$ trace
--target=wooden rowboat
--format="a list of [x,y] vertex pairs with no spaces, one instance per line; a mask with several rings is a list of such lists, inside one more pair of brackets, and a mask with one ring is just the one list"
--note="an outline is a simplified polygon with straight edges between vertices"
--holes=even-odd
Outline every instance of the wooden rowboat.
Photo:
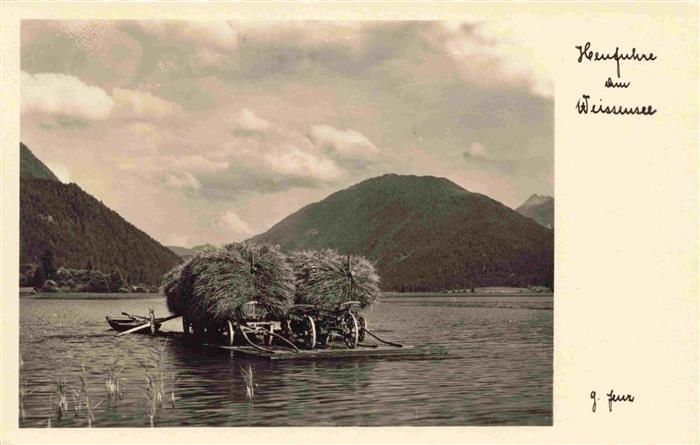
[[[107,322],[111,328],[117,331],[122,332],[143,325],[145,321],[146,323],[149,321],[140,320],[132,318],[113,318],[106,316]],[[135,332],[146,334],[150,334],[151,333],[150,329],[144,329]],[[155,324],[156,331],[160,328],[161,324],[157,320]]]
[[156,318],[153,309],[149,307],[149,317],[128,314],[124,312],[121,314],[129,318],[113,318],[106,315],[106,319],[111,328],[120,332],[116,335],[118,336],[126,335],[134,332],[147,333],[154,336],[158,331],[162,323],[182,316],[178,315],[173,315],[162,318]]

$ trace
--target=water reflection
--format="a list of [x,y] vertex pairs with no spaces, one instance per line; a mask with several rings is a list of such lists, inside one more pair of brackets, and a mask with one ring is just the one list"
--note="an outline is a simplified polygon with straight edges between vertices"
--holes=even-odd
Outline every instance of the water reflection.
[[[463,301],[456,297],[422,299],[413,297],[385,299],[368,316],[372,327],[384,337],[450,351],[450,360],[346,360],[274,361],[234,358],[227,351],[216,351],[170,340],[162,347],[163,339],[140,335],[115,337],[104,322],[104,314],[143,313],[152,305],[159,316],[167,313],[161,300],[60,301],[22,299],[20,305],[21,386],[25,384],[21,401],[24,410],[23,427],[45,427],[50,418],[53,427],[88,426],[84,413],[76,415],[75,404],[69,396],[67,413],[59,420],[52,399],[62,376],[70,389],[80,388],[81,363],[86,366],[86,387],[92,400],[106,399],[95,411],[94,427],[149,426],[149,387],[146,377],[154,362],[163,378],[163,394],[154,419],[155,426],[456,425],[551,425],[552,369],[552,297],[472,297]],[[106,383],[109,366],[118,358],[123,397],[110,401]],[[253,397],[247,395],[247,367],[252,371]]]

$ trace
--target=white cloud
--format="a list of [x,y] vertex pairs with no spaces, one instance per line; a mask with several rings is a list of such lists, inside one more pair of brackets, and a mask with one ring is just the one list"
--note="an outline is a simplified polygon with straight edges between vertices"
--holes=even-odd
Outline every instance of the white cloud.
[[317,145],[327,150],[333,155],[344,160],[369,160],[379,154],[379,149],[362,134],[352,129],[338,130],[330,126],[324,125],[316,125],[311,128],[309,135],[313,142]]
[[263,156],[263,164],[276,174],[293,177],[301,178],[308,176],[323,181],[332,181],[342,175],[342,171],[337,167],[333,161],[300,149],[293,145],[279,146],[269,151]]
[[233,230],[237,235],[243,235],[245,236],[254,234],[252,230],[247,223],[243,220],[232,210],[229,210],[224,212],[221,216],[221,220],[226,227]]
[[201,189],[201,185],[197,179],[189,172],[183,172],[179,173],[169,173],[165,175],[166,182],[169,186],[180,189],[190,189],[197,190]]
[[296,139],[299,145],[286,143],[280,140],[274,140],[263,143],[248,138],[235,141],[224,145],[218,154],[218,159],[228,159],[234,168],[234,172],[226,172],[243,178],[242,183],[264,182],[274,189],[283,184],[292,183],[303,184],[310,186],[332,182],[345,174],[333,161],[316,152],[313,146],[298,135],[290,134],[292,140]]
[[32,74],[22,71],[21,76],[21,103],[22,113],[35,112],[56,115],[66,115],[90,120],[107,118],[111,113],[114,106],[114,101],[103,89],[89,85],[75,77],[58,73],[44,73]]
[[162,41],[188,41],[223,48],[231,48],[236,46],[238,42],[236,26],[232,23],[219,20],[203,20],[198,21],[141,21],[133,23],[137,26],[144,32]]
[[[235,129],[233,139],[221,145],[218,151],[206,154],[209,162],[219,165],[227,164],[227,169],[213,169],[198,176],[204,187],[208,185],[222,190],[228,187],[243,189],[259,187],[270,191],[294,185],[305,187],[316,187],[336,182],[346,175],[346,171],[334,160],[333,153],[315,144],[303,133],[263,118],[250,109],[241,109],[224,120]],[[336,132],[331,135],[340,139],[341,150],[351,150],[356,145],[372,144],[360,134],[353,131],[346,133],[327,127]]]
[[209,159],[208,155],[144,155],[136,161],[124,161],[117,163],[121,171],[135,175],[151,182],[164,183],[170,187],[185,190],[202,190],[202,184],[197,175],[209,175],[219,173],[229,167],[229,162]]
[[111,96],[101,88],[87,84],[76,77],[59,73],[46,73],[30,74],[23,71],[21,75],[21,105],[23,113],[35,112],[56,115],[62,115],[91,120],[103,120],[115,114],[131,118],[156,119],[175,116],[183,111],[180,105],[142,91],[114,88]]
[[444,25],[449,34],[445,42],[446,51],[457,61],[462,75],[469,80],[486,85],[510,85],[519,83],[527,85],[532,93],[544,97],[553,97],[554,92],[552,70],[556,62],[555,53],[547,50],[550,46],[549,38],[550,34],[541,29],[555,25],[553,20],[534,15],[520,14],[509,19],[497,20],[479,23],[445,22]]
[[487,152],[484,146],[478,142],[473,142],[465,154],[471,157],[482,159],[487,159],[490,157]]
[[235,28],[229,22],[223,21],[195,21],[179,22],[173,26],[180,32],[182,36],[189,37],[195,41],[200,42],[205,42],[214,46],[229,47],[237,44],[237,33]]
[[266,131],[271,128],[270,122],[260,117],[253,112],[247,109],[243,109],[239,114],[236,119],[236,124],[237,128],[245,131],[256,132],[261,132]]
[[116,112],[130,117],[133,116],[140,118],[164,118],[171,117],[180,113],[183,111],[180,105],[163,99],[143,91],[114,88],[112,91],[112,96],[117,105]]

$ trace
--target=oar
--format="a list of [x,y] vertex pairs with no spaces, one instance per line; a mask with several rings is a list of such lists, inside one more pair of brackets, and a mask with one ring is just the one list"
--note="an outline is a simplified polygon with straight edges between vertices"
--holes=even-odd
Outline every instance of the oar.
[[136,319],[149,320],[149,318],[147,317],[136,315],[132,315],[125,312],[121,312],[121,314],[128,317],[132,319]]
[[182,315],[176,314],[177,315],[172,315],[167,317],[155,319],[155,321],[159,323],[163,323],[177,318],[182,317]]
[[[146,328],[151,326],[151,322],[149,321],[148,323],[132,328],[126,331],[121,332],[116,336],[120,336],[132,333]],[[161,323],[177,318],[181,317],[181,315],[171,315],[171,316],[159,319],[156,320],[157,323]]]
[[382,339],[375,334],[373,333],[369,330],[365,328],[365,332],[374,338],[382,343],[392,346],[397,347],[403,347],[403,345],[401,344],[388,341]]
[[116,336],[120,336],[132,333],[150,327],[151,323],[150,322],[130,329],[126,331],[121,332]]

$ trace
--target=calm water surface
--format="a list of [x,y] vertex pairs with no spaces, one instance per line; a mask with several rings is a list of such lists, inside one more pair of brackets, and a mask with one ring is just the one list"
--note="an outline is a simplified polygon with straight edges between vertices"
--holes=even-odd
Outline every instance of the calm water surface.
[[[199,348],[144,335],[115,336],[105,322],[104,315],[119,316],[121,311],[145,315],[150,305],[159,317],[168,315],[163,298],[120,300],[20,300],[20,379],[24,414],[19,425],[26,427],[71,427],[88,426],[84,408],[77,416],[71,391],[80,389],[81,364],[86,367],[87,389],[93,404],[100,402],[94,411],[93,427],[150,426],[145,367],[162,359],[165,381],[165,399],[157,411],[155,426],[431,426],[454,425],[552,425],[552,372],[553,298],[549,296],[460,296],[426,297],[384,297],[366,316],[371,327],[384,338],[409,344],[442,347],[448,351],[448,358],[421,360],[361,359],[275,362],[231,357],[229,353]],[[120,381],[124,388],[121,399],[109,402],[105,383],[108,366],[118,357],[121,370]],[[56,403],[57,382],[65,379],[69,410],[59,419]],[[248,397],[243,371],[250,366],[255,384],[252,400]],[[164,323],[163,330],[179,330],[179,321]]]

